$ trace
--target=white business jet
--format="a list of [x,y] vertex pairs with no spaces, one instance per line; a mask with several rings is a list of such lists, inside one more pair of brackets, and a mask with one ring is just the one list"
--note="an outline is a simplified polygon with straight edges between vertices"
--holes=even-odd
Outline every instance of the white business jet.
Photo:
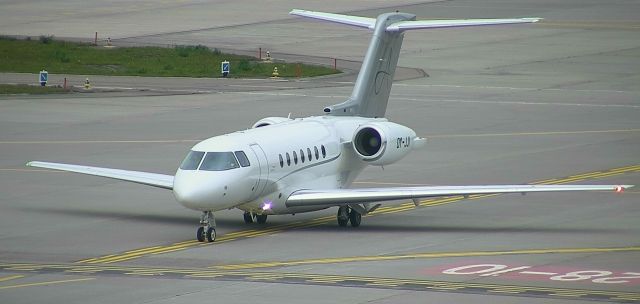
[[404,13],[388,13],[372,18],[299,10],[292,10],[290,14],[370,29],[374,32],[351,96],[347,101],[324,108],[324,115],[293,119],[281,117],[270,117],[259,120],[251,129],[213,137],[198,143],[191,149],[174,176],[133,171],[34,161],[26,165],[30,166],[81,173],[127,181],[172,190],[177,201],[185,207],[202,212],[197,240],[212,242],[216,239],[214,211],[235,208],[243,210],[245,223],[265,223],[268,215],[293,214],[320,210],[336,206],[338,226],[360,226],[362,217],[379,207],[380,203],[410,198],[418,207],[420,198],[459,195],[561,191],[624,190],[632,185],[500,185],[397,187],[356,189],[349,187],[366,166],[383,166],[397,162],[411,151],[424,145],[425,140],[408,127],[389,121],[384,117],[404,34],[406,30],[473,26],[528,23],[538,22],[540,18],[449,20],[416,21],[416,15]]

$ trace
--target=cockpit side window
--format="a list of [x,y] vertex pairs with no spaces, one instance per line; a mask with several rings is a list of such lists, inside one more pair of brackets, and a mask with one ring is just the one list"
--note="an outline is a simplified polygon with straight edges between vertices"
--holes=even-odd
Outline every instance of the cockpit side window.
[[205,154],[205,152],[197,151],[190,151],[186,157],[183,161],[180,166],[180,169],[185,170],[196,170],[198,167],[202,159]]
[[239,162],[242,167],[246,167],[250,166],[250,164],[249,160],[246,155],[243,151],[236,151],[235,154]]
[[232,152],[207,152],[205,157],[200,166],[199,170],[210,171],[221,171],[234,169],[240,167],[236,158]]

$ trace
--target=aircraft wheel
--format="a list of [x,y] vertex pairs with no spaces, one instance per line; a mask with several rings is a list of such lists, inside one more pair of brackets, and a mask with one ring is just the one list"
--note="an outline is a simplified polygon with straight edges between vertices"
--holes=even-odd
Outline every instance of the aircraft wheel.
[[263,215],[258,215],[257,214],[256,219],[259,224],[265,224],[267,220],[267,215],[265,214],[261,214]]
[[245,212],[244,215],[244,222],[247,224],[253,223],[253,218],[250,212]]
[[199,227],[197,230],[197,240],[200,242],[204,242],[205,240],[205,231],[204,227]]
[[206,234],[206,238],[208,242],[214,242],[216,238],[216,232],[215,228],[211,227],[210,226],[207,230]]
[[346,227],[349,221],[349,213],[348,209],[350,209],[346,206],[340,206],[338,210],[337,217],[338,225],[341,227]]
[[353,210],[351,210],[351,211],[349,214],[349,218],[352,227],[356,227],[360,226],[361,222],[361,214]]

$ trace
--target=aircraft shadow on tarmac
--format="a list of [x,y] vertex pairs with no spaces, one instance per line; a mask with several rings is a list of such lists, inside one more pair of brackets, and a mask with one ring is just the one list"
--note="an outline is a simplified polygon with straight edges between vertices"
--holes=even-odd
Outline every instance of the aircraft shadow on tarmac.
[[[362,233],[393,233],[397,232],[408,233],[416,232],[429,233],[462,233],[466,232],[473,233],[560,233],[583,234],[610,234],[625,233],[622,229],[567,228],[540,227],[530,226],[512,226],[490,227],[463,225],[435,225],[429,223],[429,218],[425,218],[424,224],[417,223],[405,224],[398,223],[390,224],[381,224],[370,221],[357,228],[349,227],[340,227],[332,221],[326,224],[308,227],[301,227],[293,229],[284,228],[282,232],[306,232],[333,233],[338,231],[349,234]],[[26,211],[64,215],[85,218],[90,217],[95,218],[127,220],[150,223],[159,223],[180,226],[192,227],[194,217],[186,215],[133,214],[124,212],[112,211],[80,210],[45,208],[21,207]],[[281,220],[271,222],[261,225],[256,223],[252,224],[245,224],[239,216],[238,220],[221,218],[217,219],[218,224],[231,229],[250,229],[270,228],[280,225],[289,223],[289,221]]]

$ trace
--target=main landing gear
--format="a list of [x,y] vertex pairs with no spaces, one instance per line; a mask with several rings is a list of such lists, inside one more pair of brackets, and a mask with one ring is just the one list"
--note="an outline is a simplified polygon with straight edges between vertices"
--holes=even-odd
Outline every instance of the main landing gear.
[[215,222],[215,218],[212,211],[203,211],[200,221],[201,227],[198,228],[197,233],[197,240],[200,242],[205,242],[205,240],[208,242],[214,242],[216,238],[216,232],[215,228],[216,224]]
[[350,221],[352,227],[356,227],[360,226],[361,222],[362,215],[358,212],[347,206],[340,206],[338,210],[337,217],[338,225],[345,228]]
[[251,213],[249,212],[245,212],[243,216],[244,217],[244,221],[246,224],[250,224],[253,223],[253,217]]
[[244,221],[246,224],[250,224],[253,223],[254,216],[258,224],[265,224],[267,220],[267,214],[255,215],[249,212],[245,212],[243,216],[244,217]]

